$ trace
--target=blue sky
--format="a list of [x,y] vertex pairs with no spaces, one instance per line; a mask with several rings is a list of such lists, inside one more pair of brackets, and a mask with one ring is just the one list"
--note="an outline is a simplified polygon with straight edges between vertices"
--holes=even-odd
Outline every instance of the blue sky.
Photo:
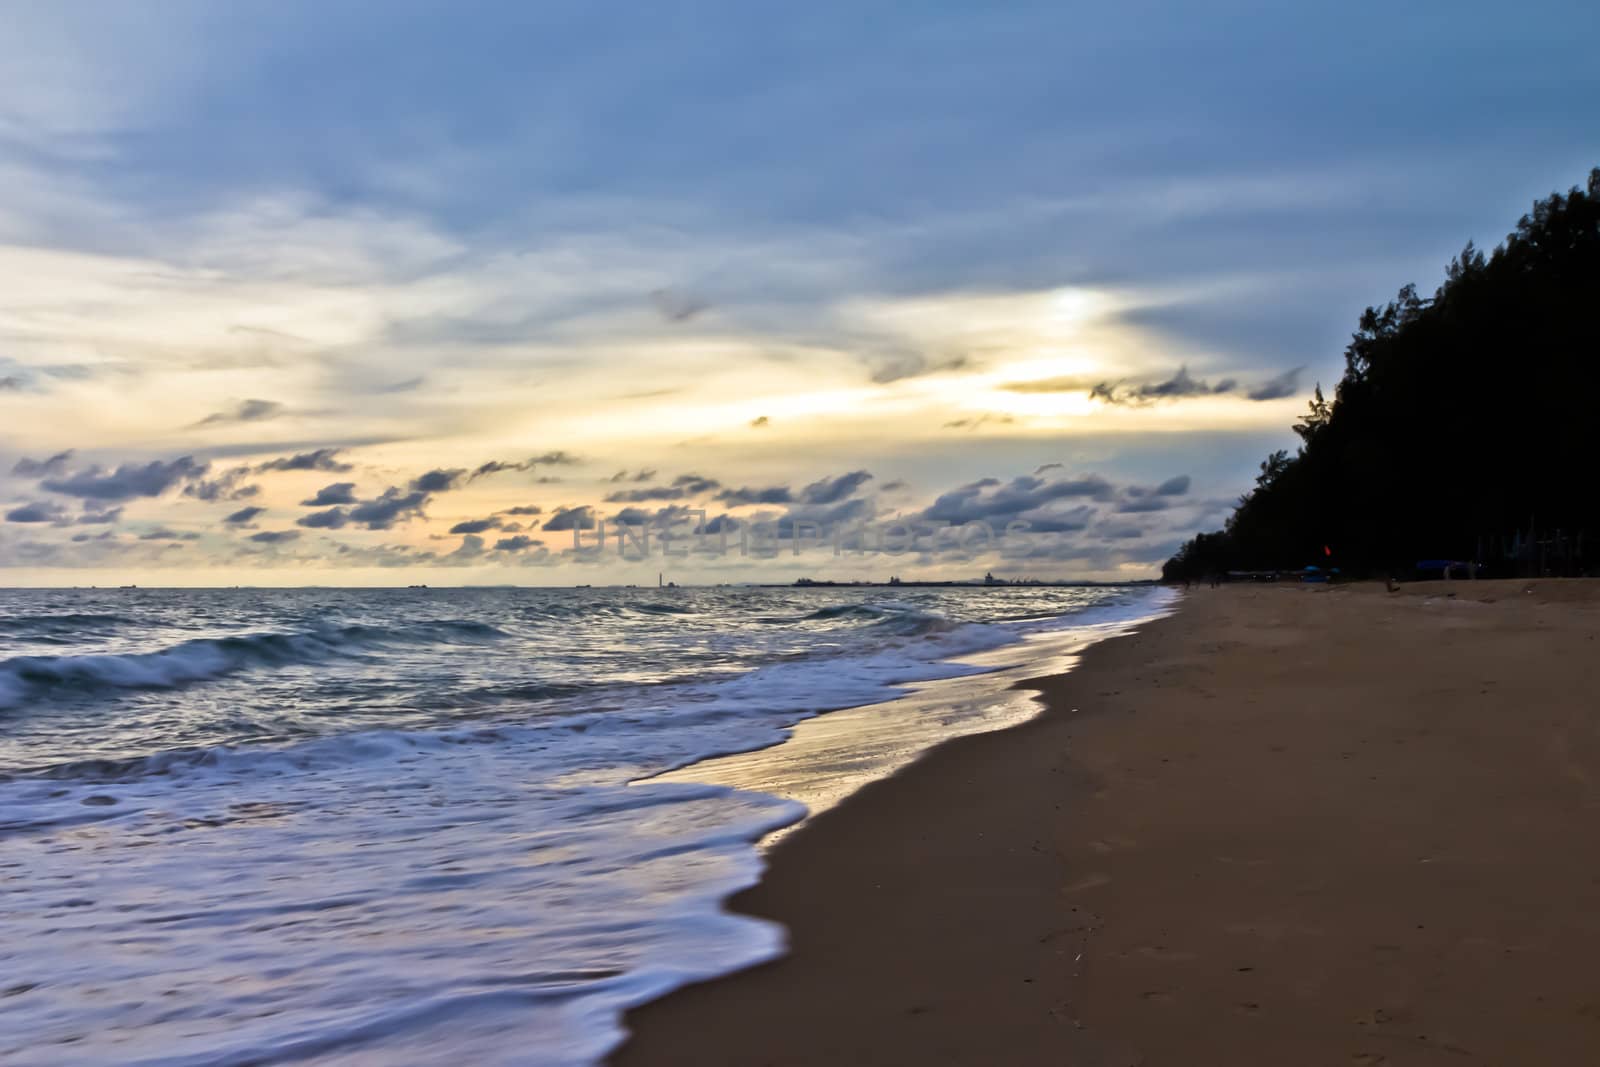
[[[989,479],[1101,477],[1114,490],[1028,565],[1055,575],[1144,576],[1183,535],[1216,524],[1319,381],[1332,383],[1358,311],[1413,280],[1427,292],[1467,238],[1492,247],[1536,197],[1577,182],[1600,158],[1592,101],[1600,97],[1600,15],[1588,4],[1374,6],[1111,4],[17,4],[0,51],[0,264],[12,282],[0,305],[0,480],[2,581],[53,584],[126,574],[211,581],[395,581],[394,566],[441,581],[589,582],[599,572],[527,521],[509,536],[549,542],[544,559],[447,531],[514,507],[605,509],[618,471],[792,489],[864,469],[858,515],[924,515],[942,494]],[[12,465],[72,451],[60,466],[78,474],[192,459],[217,474],[261,467],[249,526],[181,480],[123,501],[115,521],[82,523],[84,500]],[[320,448],[339,448],[356,500],[376,501],[432,471],[568,453],[559,474],[528,466],[446,489],[382,530],[305,526],[322,473],[266,466]],[[802,563],[697,563],[698,578],[778,577]],[[1185,474],[1192,487],[1159,510],[1137,491]],[[918,558],[928,573],[965,573],[978,560]],[[630,581],[656,564],[609,561],[605,576]],[[1031,514],[1058,526],[1067,496]],[[827,565],[876,575],[881,560]]]

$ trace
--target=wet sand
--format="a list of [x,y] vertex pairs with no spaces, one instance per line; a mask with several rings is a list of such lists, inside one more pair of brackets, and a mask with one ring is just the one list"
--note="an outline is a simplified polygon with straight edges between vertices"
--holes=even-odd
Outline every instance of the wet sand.
[[1516,581],[1415,585],[1391,596],[1381,586],[1196,589],[1177,615],[1089,649],[1077,671],[1037,681],[1048,710],[1017,728],[954,740],[817,817],[771,850],[769,875],[730,906],[789,927],[791,954],[741,974],[681,991],[628,1016],[636,1037],[613,1058],[619,1064],[1062,1064],[1068,1065],[1569,1064],[1600,1062],[1600,927],[1600,583]]

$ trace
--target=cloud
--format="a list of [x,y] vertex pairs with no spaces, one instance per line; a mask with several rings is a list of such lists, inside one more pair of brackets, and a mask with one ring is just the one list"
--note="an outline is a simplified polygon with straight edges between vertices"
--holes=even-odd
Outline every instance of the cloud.
[[[1175,375],[1167,379],[1130,385],[1120,382],[1100,381],[1089,389],[1091,398],[1115,405],[1142,406],[1168,400],[1241,393],[1241,384],[1234,378],[1222,379],[1213,384],[1190,375],[1186,366],[1180,366]],[[1294,395],[1298,377],[1303,368],[1295,368],[1252,388],[1244,388],[1241,395],[1252,401],[1266,401]],[[1006,388],[1016,391],[1031,391],[1025,387],[1046,385],[1050,383],[1017,383]],[[1070,380],[1077,383],[1074,388],[1082,385],[1080,380]],[[1054,391],[1040,389],[1032,391]]]
[[226,516],[223,520],[226,525],[241,526],[249,523],[268,509],[258,506],[248,506]]
[[485,462],[473,471],[468,480],[473,481],[485,476],[508,471],[530,471],[540,466],[561,466],[574,465],[580,462],[578,458],[564,451],[555,450],[517,462],[493,461]]
[[1298,379],[1304,368],[1296,367],[1259,385],[1246,394],[1251,401],[1269,401],[1293,396],[1297,390]]
[[1157,496],[1181,496],[1187,494],[1191,486],[1191,478],[1187,475],[1180,475],[1166,480],[1156,487],[1154,491]]
[[506,509],[502,514],[529,516],[543,514],[543,508],[536,505],[523,505]]
[[364,525],[371,530],[389,529],[397,523],[422,514],[423,509],[431,498],[427,492],[418,490],[403,494],[399,489],[391,487],[376,499],[354,505],[349,511],[350,520]]
[[1013,521],[1027,521],[1041,529],[1064,521],[1075,526],[1081,521],[1078,517],[1063,518],[1046,510],[1049,505],[1062,501],[1084,499],[1109,501],[1115,498],[1115,488],[1103,478],[1091,475],[1083,478],[1048,480],[1033,476],[1020,476],[1006,483],[994,478],[982,479],[941,495],[919,516],[925,520],[959,526],[969,522],[986,522],[993,526],[1003,526]]
[[413,479],[409,485],[412,490],[427,493],[443,492],[457,488],[469,473],[464,469],[436,469],[427,472]]
[[327,507],[335,505],[350,504],[357,502],[354,492],[355,482],[339,482],[324,486],[311,498],[301,501],[302,506],[315,507]]
[[12,468],[12,473],[21,477],[40,478],[61,473],[65,470],[74,454],[74,450],[66,450],[41,461],[37,461],[26,457],[20,458]]
[[278,402],[260,399],[245,399],[232,411],[215,413],[204,418],[193,424],[195,427],[211,425],[263,421],[285,413],[284,405]]
[[865,470],[858,470],[830,479],[824,478],[805,487],[799,494],[800,502],[806,504],[831,504],[848,497],[873,476]]
[[106,508],[89,506],[74,520],[76,524],[110,524],[118,522],[121,518],[124,510],[121,506]]
[[694,474],[687,474],[677,477],[669,486],[612,492],[603,499],[610,503],[634,503],[679,500],[708,493],[719,488],[720,483],[715,480]]
[[552,532],[595,529],[596,521],[593,509],[588,506],[570,508],[558,508],[554,515],[540,528],[545,531]]
[[125,464],[109,471],[97,465],[64,477],[45,479],[40,487],[52,492],[88,499],[117,501],[140,497],[155,497],[184,481],[200,478],[209,468],[209,464],[184,456],[169,462],[153,461],[145,465]]
[[768,416],[763,415],[752,420],[749,425],[753,428],[763,428],[770,425],[770,420]]
[[336,459],[343,449],[332,447],[328,447],[263,462],[255,467],[254,471],[258,473],[281,471],[320,471],[338,473],[344,473],[354,469],[353,465]]
[[629,481],[638,482],[645,482],[655,478],[658,472],[654,469],[641,469],[635,472],[631,472],[627,470],[619,470],[608,480],[613,483]]
[[238,500],[256,496],[261,491],[258,485],[240,485],[241,481],[251,473],[250,467],[234,467],[211,479],[200,479],[187,484],[183,490],[183,495],[209,502],[224,500]]
[[518,535],[512,537],[502,538],[496,541],[494,547],[495,551],[512,552],[521,552],[530,548],[542,546],[543,542],[525,535]]
[[200,535],[193,532],[179,532],[165,527],[161,527],[139,535],[139,541],[195,541],[200,539]]
[[296,520],[296,524],[306,528],[339,529],[349,524],[350,519],[348,512],[342,507],[335,507],[322,511],[316,512],[303,516]]
[[731,506],[771,505],[791,503],[794,499],[791,489],[786,486],[774,486],[762,488],[745,487],[726,489],[716,495],[715,499],[727,503]]
[[958,419],[944,423],[942,428],[949,429],[964,429],[975,430],[987,424],[1012,424],[1016,421],[1014,417],[1007,415],[985,414],[975,417]]
[[499,528],[503,522],[497,517],[492,517],[460,522],[451,527],[449,531],[450,534],[480,534],[486,531]]
[[1149,495],[1136,497],[1117,505],[1116,512],[1127,514],[1152,513],[1166,510],[1171,506],[1169,501],[1162,497]]
[[16,523],[43,523],[60,521],[67,516],[67,508],[51,502],[33,502],[11,509],[5,513],[6,521]]
[[300,532],[295,530],[284,530],[282,531],[263,531],[250,535],[249,540],[253,542],[265,544],[280,544],[294,541],[300,537]]

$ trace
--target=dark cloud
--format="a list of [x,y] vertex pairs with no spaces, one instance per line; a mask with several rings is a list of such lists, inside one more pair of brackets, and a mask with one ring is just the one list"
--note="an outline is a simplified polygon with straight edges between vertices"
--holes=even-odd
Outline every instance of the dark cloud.
[[794,497],[791,489],[785,485],[760,488],[747,487],[726,489],[716,494],[715,499],[733,506],[768,505],[787,504],[793,502]]
[[40,478],[63,472],[74,454],[73,450],[66,450],[41,461],[37,461],[26,457],[20,458],[12,468],[12,473],[21,477]]
[[506,509],[503,514],[528,516],[533,515],[539,515],[543,514],[543,510],[540,506],[534,505],[525,505]]
[[195,541],[200,539],[200,535],[192,532],[181,532],[162,527],[139,535],[139,541]]
[[472,471],[468,480],[472,481],[485,476],[508,471],[516,472],[533,470],[540,466],[562,466],[575,465],[581,461],[576,457],[564,451],[556,450],[515,462],[497,461],[488,461]]
[[824,478],[807,486],[799,492],[800,503],[818,505],[835,503],[851,495],[873,476],[865,470],[858,470],[830,479]]
[[519,535],[500,539],[494,545],[495,551],[514,552],[524,551],[530,548],[542,546],[543,542],[525,535]]
[[232,411],[215,413],[200,420],[194,426],[263,421],[285,413],[284,405],[278,402],[260,399],[245,399]]
[[300,537],[300,532],[295,530],[283,530],[281,531],[263,531],[250,535],[249,540],[253,542],[265,544],[280,544],[293,541]]
[[501,526],[501,520],[497,517],[492,517],[460,522],[451,527],[449,531],[450,534],[480,534],[489,530],[496,529]]
[[1251,389],[1246,395],[1252,401],[1269,401],[1293,396],[1297,391],[1298,379],[1304,368],[1296,367]]
[[41,523],[56,522],[65,519],[68,513],[66,508],[52,502],[33,502],[11,509],[5,513],[6,521],[16,523]]
[[[1185,366],[1181,366],[1170,379],[1134,384],[1104,381],[1094,384],[1090,390],[1091,397],[1114,405],[1143,406],[1162,401],[1215,395],[1238,394],[1242,387],[1235,378],[1226,378],[1213,383],[1192,377]],[[1293,395],[1301,368],[1296,368],[1254,387],[1243,390],[1243,396],[1252,401],[1274,400]],[[1022,391],[1021,387],[1036,383],[1021,383],[1006,388]]]
[[751,421],[750,426],[754,428],[763,428],[770,425],[770,421],[769,417],[764,415],[756,418]]
[[118,501],[139,497],[154,497],[183,482],[200,478],[208,471],[210,465],[191,456],[184,456],[169,462],[155,461],[143,465],[125,464],[109,471],[97,465],[63,477],[45,479],[40,485],[48,491],[89,499]]
[[419,490],[404,493],[392,487],[375,500],[359,503],[349,509],[349,517],[351,521],[364,525],[371,530],[386,530],[400,522],[422,514],[423,509],[431,498],[427,492]]
[[247,524],[266,511],[265,507],[255,506],[248,506],[230,514],[223,519],[224,524],[239,526]]
[[658,472],[654,469],[641,469],[635,472],[631,472],[627,470],[620,470],[609,479],[610,482],[615,483],[630,481],[635,482],[645,482],[655,478]]
[[1191,478],[1187,475],[1181,475],[1166,480],[1156,487],[1154,491],[1157,496],[1181,496],[1187,494],[1191,486]]
[[355,482],[339,482],[324,486],[311,498],[301,502],[302,506],[315,507],[325,507],[356,503],[356,498],[354,492]]
[[1002,526],[1013,521],[1027,521],[1039,527],[1052,521],[1047,506],[1060,501],[1086,498],[1097,501],[1109,501],[1115,498],[1115,488],[1097,475],[1074,479],[1047,480],[1031,476],[1022,476],[1005,483],[993,478],[982,479],[941,495],[919,516],[926,521],[945,522],[958,526],[970,522],[980,521]]
[[1116,511],[1120,513],[1128,514],[1151,513],[1167,510],[1170,506],[1170,502],[1165,498],[1154,495],[1140,495],[1132,498],[1118,505]]
[[719,488],[720,482],[695,474],[686,474],[678,477],[668,486],[613,492],[604,498],[607,503],[635,503],[679,500],[708,493]]
[[979,416],[950,421],[943,424],[944,429],[964,429],[975,430],[987,424],[1012,424],[1016,421],[1013,416],[1003,415],[984,414]]
[[256,466],[253,471],[260,473],[279,471],[320,471],[336,473],[344,473],[354,469],[352,464],[346,463],[336,459],[342,449],[333,447],[329,447],[270,460]]
[[245,485],[241,482],[252,473],[249,467],[234,467],[223,472],[214,478],[194,480],[183,488],[183,495],[209,502],[223,500],[238,500],[256,496],[260,490],[258,485]]
[[324,511],[314,512],[296,520],[297,525],[308,528],[339,529],[349,524],[350,518],[345,508],[335,507]]
[[597,523],[593,509],[587,505],[573,508],[558,508],[555,514],[540,528],[545,531],[552,532],[593,529]]
[[0,392],[22,391],[26,386],[27,382],[24,378],[14,375],[9,375],[4,377],[0,377]]
[[468,472],[464,469],[437,469],[426,472],[411,481],[410,486],[412,490],[427,493],[443,492],[457,488],[467,476]]

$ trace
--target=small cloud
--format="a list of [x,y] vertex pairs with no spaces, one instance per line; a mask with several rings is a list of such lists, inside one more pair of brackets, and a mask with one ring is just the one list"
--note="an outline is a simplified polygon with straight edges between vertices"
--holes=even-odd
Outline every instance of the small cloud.
[[750,426],[754,428],[760,428],[767,427],[770,423],[769,417],[763,415],[751,421]]
[[535,516],[543,514],[543,510],[540,506],[534,505],[524,505],[507,509],[502,513],[510,515]]
[[285,413],[284,405],[278,402],[260,399],[245,399],[233,411],[214,413],[191,425],[195,427],[212,425],[263,421]]
[[139,541],[195,541],[200,539],[200,534],[192,532],[183,532],[175,531],[165,527],[161,527],[139,535]]
[[51,502],[33,502],[11,509],[5,513],[6,521],[16,523],[43,523],[60,521],[67,516],[67,508]]
[[26,457],[20,458],[12,468],[12,474],[23,477],[38,478],[58,474],[64,471],[74,454],[74,450],[66,450],[41,461],[37,461]]
[[449,534],[480,534],[492,529],[498,528],[501,524],[501,520],[495,516],[488,518],[464,521],[456,524],[450,528]]
[[308,528],[333,529],[340,529],[347,525],[350,521],[348,512],[343,507],[335,507],[326,510],[312,513],[295,520],[297,525]]
[[320,471],[336,473],[344,473],[354,469],[352,464],[346,463],[336,459],[342,449],[329,447],[270,460],[256,466],[253,470],[258,473],[281,471]]
[[255,506],[248,506],[230,514],[223,519],[224,524],[235,526],[244,526],[266,511],[265,507]]
[[457,488],[469,473],[464,469],[435,469],[417,477],[409,484],[412,490],[428,493],[442,492]]
[[295,530],[285,530],[281,531],[262,531],[251,535],[249,541],[265,544],[280,544],[294,541],[300,537],[300,532]]
[[596,521],[592,507],[587,506],[569,508],[558,508],[555,514],[540,528],[545,531],[552,532],[579,530],[590,530],[595,527]]
[[1248,398],[1253,401],[1268,401],[1294,396],[1298,387],[1298,377],[1303,371],[1304,367],[1296,367],[1261,384],[1247,393]]
[[1154,491],[1157,496],[1179,496],[1187,494],[1191,486],[1191,478],[1187,475],[1181,475],[1169,479],[1161,483]]
[[986,414],[971,418],[965,418],[943,423],[943,429],[964,429],[975,430],[987,424],[1011,424],[1016,421],[1012,416]]
[[824,478],[807,486],[800,491],[799,498],[801,503],[811,505],[823,505],[835,503],[848,497],[874,476],[864,470],[858,470],[830,479]]
[[355,482],[340,482],[330,484],[323,487],[311,498],[301,502],[302,506],[315,507],[325,507],[356,503],[354,492]]

